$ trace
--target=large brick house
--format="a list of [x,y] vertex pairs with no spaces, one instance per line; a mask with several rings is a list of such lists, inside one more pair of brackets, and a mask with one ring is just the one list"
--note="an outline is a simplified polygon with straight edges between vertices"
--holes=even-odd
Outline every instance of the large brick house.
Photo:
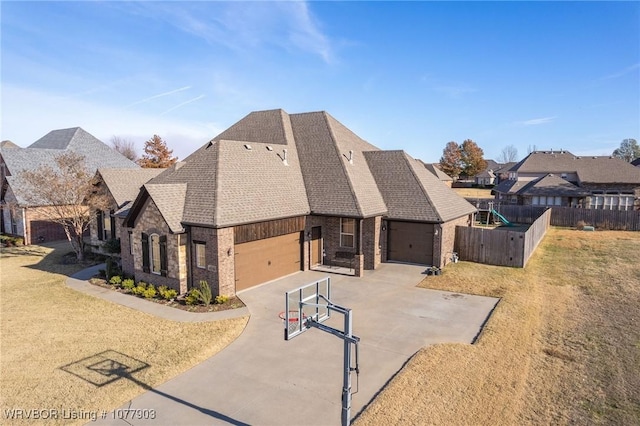
[[400,151],[382,151],[360,138],[326,112],[289,114],[282,110],[253,112],[190,155],[145,184],[134,202],[124,223],[121,244],[124,271],[139,280],[172,287],[182,292],[206,279],[215,294],[233,295],[242,290],[295,272],[330,264],[348,267],[358,276],[384,262],[393,261],[442,266],[453,250],[456,225],[467,225],[476,209],[429,172],[421,162]]
[[26,170],[35,170],[44,165],[53,165],[57,156],[64,152],[73,152],[84,156],[86,167],[93,173],[100,167],[139,168],[137,165],[81,128],[74,128],[55,130],[50,132],[26,148],[22,148],[10,142],[3,143],[0,149],[1,196],[0,213],[1,218],[0,223],[2,233],[23,237],[25,244],[65,239],[66,236],[61,225],[47,221],[46,209],[52,208],[46,205],[34,205],[28,202],[25,185],[20,180],[20,172]]
[[566,151],[535,151],[508,170],[509,178],[493,188],[496,200],[508,204],[550,206],[578,207],[596,209],[625,210],[640,210],[640,169],[618,158],[605,156],[576,156]]

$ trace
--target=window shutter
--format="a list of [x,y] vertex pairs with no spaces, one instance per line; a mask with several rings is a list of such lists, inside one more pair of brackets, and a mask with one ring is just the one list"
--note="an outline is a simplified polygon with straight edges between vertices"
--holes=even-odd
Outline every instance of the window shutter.
[[165,277],[167,276],[167,237],[165,236],[161,236],[160,239],[160,249],[161,275]]
[[111,227],[110,232],[111,230],[111,238],[114,239],[116,238],[116,221],[114,215],[113,217],[114,212],[112,209],[110,212],[111,219],[110,222]]
[[142,233],[142,239],[141,237],[142,247],[142,255],[143,271],[147,273],[151,272],[150,271],[149,242],[149,235]]
[[97,231],[98,240],[103,240],[103,233],[104,235],[103,228],[103,215],[102,211],[98,210],[97,212],[96,210]]

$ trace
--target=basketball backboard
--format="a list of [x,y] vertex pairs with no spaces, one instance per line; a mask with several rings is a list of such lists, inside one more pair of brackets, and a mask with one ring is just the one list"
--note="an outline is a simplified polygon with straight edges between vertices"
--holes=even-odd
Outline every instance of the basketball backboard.
[[330,311],[327,306],[331,299],[330,286],[330,277],[326,277],[320,280],[315,281],[292,290],[285,293],[285,310],[280,316],[284,321],[284,336],[285,340],[289,340],[305,331],[309,328],[308,321],[323,322],[330,318]]

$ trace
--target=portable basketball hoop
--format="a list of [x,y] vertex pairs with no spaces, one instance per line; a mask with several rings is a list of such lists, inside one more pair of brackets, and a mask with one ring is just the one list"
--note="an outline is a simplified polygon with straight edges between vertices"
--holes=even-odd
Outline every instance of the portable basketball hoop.
[[284,326],[287,331],[287,334],[291,334],[305,326],[304,322],[307,318],[306,315],[302,314],[302,318],[303,324],[300,324],[300,316],[301,312],[298,310],[289,310],[287,316],[287,311],[280,312],[279,317],[283,322]]
[[[313,282],[289,291],[285,292],[285,310],[279,313],[279,317],[283,320],[284,328],[284,340],[289,340],[311,328],[315,328],[338,337],[343,340],[343,379],[341,425],[348,426],[351,422],[350,416],[352,395],[351,384],[351,372],[355,371],[357,376],[359,374],[358,359],[358,344],[361,339],[353,334],[352,314],[351,309],[331,303],[331,278],[326,278]],[[331,327],[322,323],[330,318],[332,312],[343,315],[344,324],[342,329]],[[352,367],[352,346],[355,347],[355,367]]]

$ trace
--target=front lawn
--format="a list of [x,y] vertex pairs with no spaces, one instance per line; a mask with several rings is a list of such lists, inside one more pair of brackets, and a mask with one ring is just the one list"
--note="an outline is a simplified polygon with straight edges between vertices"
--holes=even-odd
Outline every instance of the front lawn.
[[[162,383],[217,353],[238,337],[246,325],[247,317],[212,322],[180,323],[165,320],[71,290],[65,286],[65,277],[82,268],[76,265],[64,265],[59,262],[69,249],[67,243],[48,247],[34,246],[3,248],[0,260],[0,393],[1,423],[6,424],[6,409],[64,410],[77,413],[114,409],[148,389]],[[58,423],[84,424],[91,419],[66,420],[59,418]]]

